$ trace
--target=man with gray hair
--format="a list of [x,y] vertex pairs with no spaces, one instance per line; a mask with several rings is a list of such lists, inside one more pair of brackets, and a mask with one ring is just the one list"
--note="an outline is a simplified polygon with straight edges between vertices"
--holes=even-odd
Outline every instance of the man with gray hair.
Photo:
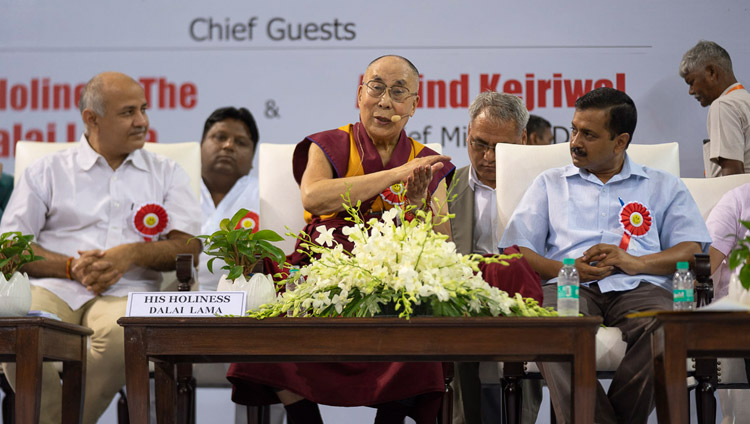
[[750,94],[735,78],[730,57],[726,50],[714,42],[702,40],[684,54],[679,69],[679,74],[689,86],[689,94],[693,95],[703,107],[710,106],[707,119],[708,138],[703,143],[705,173],[706,177],[713,177],[750,172]]
[[[527,144],[526,126],[529,114],[522,100],[518,96],[490,91],[479,93],[468,109],[470,117],[466,143],[471,164],[456,171],[450,194],[457,196],[449,205],[450,212],[455,215],[450,221],[452,237],[458,252],[462,254],[499,254],[498,242],[495,163],[495,145],[499,143]],[[484,422],[500,422],[500,384],[481,384],[480,375],[497,378],[497,363],[463,363],[456,363],[456,387],[454,399],[454,423],[481,424],[484,416]],[[541,398],[541,386],[539,382],[523,379],[523,401],[522,422],[535,422]],[[522,291],[522,295],[534,297],[532,293]]]

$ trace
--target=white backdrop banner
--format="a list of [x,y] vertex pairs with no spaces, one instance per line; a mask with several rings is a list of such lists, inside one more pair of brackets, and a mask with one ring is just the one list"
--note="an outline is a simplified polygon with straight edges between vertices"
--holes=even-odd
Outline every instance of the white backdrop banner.
[[670,0],[617,2],[532,0],[525,2],[384,1],[369,4],[346,1],[283,1],[251,2],[241,1],[159,0],[124,2],[81,0],[54,2],[39,0],[6,0],[0,4],[0,162],[12,173],[15,140],[62,142],[80,138],[82,126],[76,104],[82,86],[92,75],[105,70],[119,70],[142,82],[150,102],[151,141],[172,142],[199,140],[205,118],[216,108],[229,105],[249,107],[257,119],[262,143],[296,143],[306,135],[357,121],[356,90],[367,63],[380,55],[392,53],[408,57],[420,70],[421,99],[418,111],[406,126],[408,134],[425,143],[440,143],[458,166],[469,164],[466,150],[467,107],[477,93],[488,88],[522,96],[529,110],[552,121],[557,142],[566,142],[575,98],[596,87],[611,86],[625,91],[635,100],[640,116],[634,139],[636,143],[680,142],[683,176],[702,176],[701,142],[706,136],[706,110],[687,94],[687,86],[676,73],[682,54],[700,39],[714,40],[730,51],[739,81],[750,82],[750,47],[747,28],[750,13],[745,0],[703,2]]

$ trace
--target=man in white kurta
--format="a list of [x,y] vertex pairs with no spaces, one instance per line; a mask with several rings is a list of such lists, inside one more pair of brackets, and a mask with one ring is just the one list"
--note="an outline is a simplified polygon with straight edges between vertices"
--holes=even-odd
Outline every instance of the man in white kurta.
[[[45,259],[23,267],[32,279],[32,309],[54,314],[64,321],[87,326],[94,330],[87,357],[83,423],[96,423],[116,393],[125,383],[123,329],[115,321],[124,315],[129,291],[158,291],[162,271],[174,269],[176,255],[182,253],[199,254],[200,244],[190,238],[199,231],[199,208],[185,171],[172,160],[142,150],[148,128],[147,105],[143,89],[136,81],[121,73],[107,72],[93,77],[82,94],[81,109],[86,132],[79,145],[44,157],[30,165],[19,180],[0,224],[1,231],[16,231],[34,235],[34,251]],[[41,423],[59,423],[61,419],[61,386],[59,376],[52,365],[45,364],[43,374]],[[142,217],[147,210],[159,217],[153,231],[142,225]],[[15,379],[14,366],[5,366],[12,384]]]
[[[245,108],[224,107],[216,110],[207,118],[201,140],[202,169],[201,192],[202,225],[201,234],[208,235],[218,230],[221,220],[232,217],[237,211],[244,208],[249,211],[245,224],[257,231],[259,222],[259,186],[257,176],[250,174],[255,151],[259,138],[257,125],[251,113]],[[200,290],[215,291],[222,274],[228,273],[220,268],[226,264],[218,258],[212,263],[212,273],[207,269],[208,255],[201,253],[198,279]],[[197,378],[216,378],[216,373],[226,373],[226,367],[222,364],[198,364],[193,368]],[[282,423],[284,418],[284,409],[278,405],[271,405],[270,422],[276,424]],[[243,406],[238,405],[235,417],[235,423],[246,423]]]
[[[221,219],[230,218],[239,210],[244,208],[250,211],[243,224],[257,232],[259,221],[259,197],[258,180],[255,175],[250,175],[254,155],[259,135],[256,123],[251,113],[245,108],[224,107],[214,111],[206,120],[201,141],[202,179],[201,184],[202,234],[207,235],[219,230]],[[200,258],[199,283],[201,290],[216,290],[220,277],[228,272],[220,268],[226,264],[218,258],[212,264],[213,273],[208,270],[207,263],[210,257],[203,252]]]
[[[244,208],[259,218],[259,201],[258,178],[254,175],[245,175],[239,179],[218,205],[214,204],[211,193],[202,180],[201,185],[201,205],[203,221],[200,234],[211,234],[219,229],[219,225],[222,219],[230,218],[240,209]],[[220,268],[226,263],[217,258],[212,265],[213,272],[209,271],[206,264],[210,257],[204,253],[201,253],[200,260],[199,276],[198,278],[200,290],[216,290],[220,275],[228,273]],[[257,229],[257,217],[255,224]]]

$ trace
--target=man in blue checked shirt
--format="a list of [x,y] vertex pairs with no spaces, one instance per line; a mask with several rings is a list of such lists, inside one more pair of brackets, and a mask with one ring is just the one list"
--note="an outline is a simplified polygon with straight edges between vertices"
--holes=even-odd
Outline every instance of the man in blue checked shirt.
[[[516,209],[500,242],[500,248],[517,244],[528,261],[547,283],[543,286],[545,306],[555,306],[557,298],[556,278],[564,258],[574,258],[581,279],[580,312],[584,315],[602,316],[605,325],[619,327],[628,346],[628,350],[614,377],[607,394],[600,386],[597,392],[596,423],[644,423],[654,406],[653,371],[651,356],[650,326],[648,320],[626,319],[630,312],[673,308],[670,277],[678,261],[692,261],[694,254],[706,250],[711,239],[695,202],[679,178],[662,171],[645,167],[632,162],[626,152],[636,126],[637,114],[634,102],[627,94],[611,88],[599,88],[577,99],[571,127],[570,149],[572,165],[545,171],[533,182]],[[552,402],[559,420],[570,423],[570,366],[566,363],[540,364],[551,393]]]

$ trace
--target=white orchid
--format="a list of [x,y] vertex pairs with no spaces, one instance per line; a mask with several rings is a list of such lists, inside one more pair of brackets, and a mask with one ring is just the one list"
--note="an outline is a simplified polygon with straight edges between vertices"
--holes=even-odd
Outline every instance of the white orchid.
[[316,226],[316,230],[321,234],[315,240],[319,245],[324,246],[330,247],[334,245],[334,240],[333,233],[335,229],[334,227],[328,228],[324,225]]
[[[471,316],[525,315],[529,316],[550,315],[553,311],[539,307],[534,300],[515,297],[487,284],[482,278],[478,265],[482,258],[477,255],[462,255],[456,252],[455,245],[447,240],[447,236],[434,232],[432,213],[417,212],[418,219],[407,223],[403,209],[395,207],[383,213],[380,220],[374,219],[363,221],[356,208],[348,206],[353,226],[341,230],[354,245],[351,252],[344,250],[343,246],[334,242],[333,229],[320,225],[315,228],[320,234],[314,241],[300,233],[300,238],[317,258],[300,270],[296,289],[279,296],[277,302],[249,314],[257,318],[286,314],[310,316],[371,316],[383,313],[385,309],[407,318],[423,309],[432,315]],[[500,256],[500,261],[512,259],[520,255]]]

